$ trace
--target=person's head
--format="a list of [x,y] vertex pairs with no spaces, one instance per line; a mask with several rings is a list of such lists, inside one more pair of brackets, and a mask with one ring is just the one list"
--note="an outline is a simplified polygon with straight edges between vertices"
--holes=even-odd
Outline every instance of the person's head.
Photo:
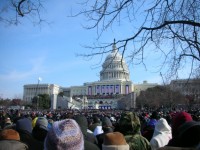
[[160,119],[160,116],[158,112],[157,111],[153,111],[150,117],[152,119],[156,119],[156,120]]
[[13,129],[2,129],[4,130],[0,131],[0,140],[18,140],[19,142],[20,138],[19,133]]
[[18,120],[17,119],[16,126],[16,130],[19,131],[25,131],[31,133],[32,133],[32,127],[31,120],[27,118],[23,118]]
[[197,146],[200,142],[200,122],[192,121],[188,121],[190,122],[186,122],[178,128],[178,135],[179,143],[181,147],[193,147]]
[[47,126],[48,128],[48,120],[44,117],[38,117],[36,121],[35,127],[37,127],[41,129],[48,130]]
[[44,148],[46,150],[77,150],[83,150],[84,148],[84,138],[80,128],[76,121],[72,119],[67,119],[63,120],[54,122],[52,127],[48,132],[46,138],[45,137]]
[[174,117],[172,119],[172,133],[173,137],[177,135],[178,129],[180,126],[186,122],[193,121],[192,117],[189,113],[185,112],[178,112],[180,113],[176,113]]
[[167,119],[161,118],[160,118],[155,126],[154,133],[153,135],[155,136],[162,133],[168,134],[170,139],[172,138],[171,127],[170,126],[166,120]]
[[119,132],[110,132],[112,133],[108,133],[104,135],[104,138],[102,146],[102,150],[116,150],[114,149],[121,150],[129,150],[129,146],[126,141],[123,134]]
[[87,136],[87,132],[88,126],[87,118],[83,115],[76,115],[78,116],[74,116],[74,119],[79,125],[83,134],[85,135],[83,136]]
[[102,120],[102,127],[103,131],[111,130],[115,129],[114,128],[111,121],[108,117],[103,117]]
[[100,123],[100,121],[99,117],[95,116],[93,118],[93,123]]
[[120,118],[119,121],[119,128],[122,134],[123,133],[124,135],[135,134],[136,134],[140,132],[140,128],[141,126],[139,118],[136,113],[130,112],[126,112],[122,113]]

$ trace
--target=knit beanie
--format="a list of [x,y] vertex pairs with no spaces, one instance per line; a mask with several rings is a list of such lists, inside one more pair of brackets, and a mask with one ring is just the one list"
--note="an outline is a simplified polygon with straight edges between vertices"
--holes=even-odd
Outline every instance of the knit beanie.
[[189,113],[185,112],[180,112],[174,115],[176,116],[173,117],[172,124],[172,133],[173,137],[177,135],[178,129],[180,126],[186,122],[192,121],[193,120],[191,115]]
[[20,138],[19,133],[16,131],[12,129],[5,129],[1,131],[0,132],[0,140],[18,140],[19,142]]
[[7,117],[4,122],[6,123],[4,124],[12,124],[12,122],[10,118],[8,117]]
[[180,141],[180,146],[183,147],[192,147],[197,146],[200,142],[200,122],[192,121],[188,121],[190,122],[185,122],[184,124],[179,127],[178,132],[178,138]]
[[26,131],[30,133],[32,133],[32,125],[30,119],[26,118],[22,118],[22,119],[17,120],[16,125],[16,129],[17,131],[20,130]]
[[129,150],[129,146],[126,141],[123,134],[119,132],[110,132],[112,133],[108,133],[104,135],[104,141],[102,146],[102,150],[117,150],[115,149],[122,150]]
[[48,130],[47,125],[48,127],[48,120],[44,117],[38,117],[37,121],[36,122],[36,126],[42,129],[47,130]]
[[44,145],[44,149],[47,150],[83,150],[84,148],[84,138],[80,128],[76,121],[72,119],[66,119],[64,120],[58,121],[54,122],[54,123],[51,129],[49,130],[47,135],[45,139]]

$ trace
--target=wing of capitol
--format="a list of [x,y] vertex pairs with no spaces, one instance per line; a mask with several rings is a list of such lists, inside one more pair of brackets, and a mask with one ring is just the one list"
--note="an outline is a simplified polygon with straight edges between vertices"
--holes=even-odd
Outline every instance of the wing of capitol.
[[[141,84],[136,84],[134,85],[130,79],[130,74],[129,69],[125,61],[120,53],[119,53],[115,43],[114,42],[112,49],[112,53],[108,54],[105,60],[102,65],[102,69],[100,72],[100,80],[92,82],[87,82],[80,86],[62,87],[58,85],[52,84],[39,84],[40,79],[37,84],[30,84],[24,85],[23,98],[25,100],[31,102],[32,99],[39,94],[49,94],[51,99],[51,109],[64,109],[68,108],[81,109],[117,109],[119,100],[125,97],[131,101],[129,108],[136,108],[135,100],[137,95],[139,95],[140,91],[144,91],[148,88],[154,87],[158,85],[157,83],[149,83],[145,81]],[[61,96],[58,94],[62,92],[64,94]]]

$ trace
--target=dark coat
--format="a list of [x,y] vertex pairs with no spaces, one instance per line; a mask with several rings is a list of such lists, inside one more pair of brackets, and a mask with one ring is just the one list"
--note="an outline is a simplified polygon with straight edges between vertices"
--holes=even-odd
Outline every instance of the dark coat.
[[22,142],[21,141],[13,140],[0,140],[0,150],[28,150],[28,146]]
[[[79,116],[75,116],[74,118],[79,125],[84,136],[84,150],[100,150],[97,145],[93,143],[95,140],[91,140],[92,135],[87,132],[88,124],[87,119],[86,117],[82,115],[77,115]],[[95,135],[94,138],[96,139]],[[92,141],[89,141],[90,140]]]
[[44,141],[48,132],[47,130],[40,128],[37,126],[35,126],[32,131],[32,134],[35,139],[41,142],[45,142]]
[[100,150],[98,146],[86,140],[84,142],[84,150]]
[[18,120],[17,119],[16,125],[16,129],[19,133],[20,137],[20,140],[28,145],[29,149],[30,150],[43,150],[44,146],[43,147],[43,142],[37,141],[32,135],[32,127],[31,120],[27,118],[23,118]]
[[43,150],[44,148],[43,142],[41,142],[35,139],[32,135],[32,134],[26,131],[20,130],[18,130],[20,137],[20,141],[21,141],[28,145],[29,149],[30,150]]

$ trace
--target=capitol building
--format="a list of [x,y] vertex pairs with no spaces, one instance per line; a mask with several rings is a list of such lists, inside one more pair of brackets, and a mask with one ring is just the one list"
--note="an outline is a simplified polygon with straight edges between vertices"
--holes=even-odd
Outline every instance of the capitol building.
[[[133,84],[130,78],[130,74],[129,69],[125,61],[120,53],[119,53],[115,43],[114,42],[112,49],[112,53],[108,54],[104,61],[102,65],[102,69],[100,72],[100,77],[99,81],[87,82],[80,86],[62,87],[58,85],[52,84],[37,84],[30,84],[24,85],[24,90],[23,99],[27,101],[31,101],[33,97],[39,94],[49,94],[51,98],[51,109],[62,109],[72,107],[84,108],[91,109],[109,109],[118,108],[118,101],[123,97],[131,94],[132,99],[135,100],[135,98],[140,92],[145,90],[148,88],[155,87],[158,83],[149,83],[145,81],[141,84]],[[64,96],[58,96],[61,91]]]

